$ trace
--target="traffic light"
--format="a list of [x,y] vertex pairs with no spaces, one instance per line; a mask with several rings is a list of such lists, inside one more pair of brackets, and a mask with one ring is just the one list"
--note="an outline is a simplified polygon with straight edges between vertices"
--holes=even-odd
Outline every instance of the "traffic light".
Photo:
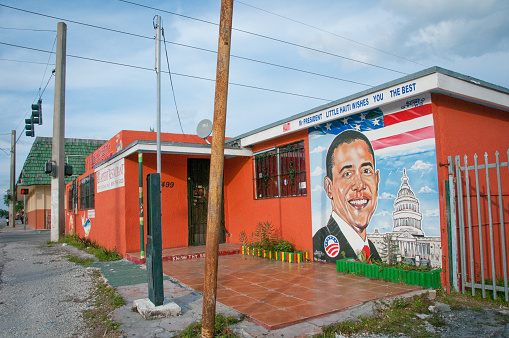
[[29,136],[34,137],[35,135],[34,124],[32,118],[28,119],[25,119],[25,124],[26,136]]
[[65,162],[64,169],[64,176],[72,176],[73,174],[73,167],[70,165],[66,163]]
[[40,98],[36,104],[32,104],[32,118],[33,124],[34,124],[42,125],[42,101]]
[[29,193],[29,189],[27,188],[22,188],[21,190],[20,188],[21,195],[28,195]]
[[35,135],[35,131],[34,124],[37,124],[42,125],[42,99],[39,99],[36,104],[32,104],[31,106],[32,110],[31,118],[29,119],[25,119],[25,124],[26,136],[29,136],[34,137]]

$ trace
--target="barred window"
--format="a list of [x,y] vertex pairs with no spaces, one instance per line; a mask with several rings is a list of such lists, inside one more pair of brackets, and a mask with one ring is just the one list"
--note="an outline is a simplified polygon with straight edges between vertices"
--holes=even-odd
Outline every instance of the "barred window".
[[306,178],[305,151],[303,140],[298,142],[278,147],[259,154],[255,155],[254,159],[255,165],[255,190],[257,199],[293,196],[307,195]]
[[80,180],[80,209],[94,209],[95,205],[95,195],[94,197],[95,186],[94,173]]
[[77,180],[73,180],[71,186],[68,191],[68,211],[73,211],[75,206],[77,207],[78,199],[78,182]]

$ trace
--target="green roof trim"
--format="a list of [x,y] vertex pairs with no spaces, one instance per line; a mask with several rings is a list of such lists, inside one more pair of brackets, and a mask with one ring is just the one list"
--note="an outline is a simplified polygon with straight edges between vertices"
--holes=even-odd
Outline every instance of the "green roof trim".
[[[44,166],[46,161],[51,160],[52,156],[52,138],[48,137],[37,137],[32,145],[31,149],[26,159],[17,183],[20,186],[47,185],[51,185],[51,177],[44,172]],[[65,138],[65,162],[69,164],[73,167],[73,175],[65,178],[65,185],[86,171],[85,164],[85,158],[106,142],[105,140],[67,138]]]

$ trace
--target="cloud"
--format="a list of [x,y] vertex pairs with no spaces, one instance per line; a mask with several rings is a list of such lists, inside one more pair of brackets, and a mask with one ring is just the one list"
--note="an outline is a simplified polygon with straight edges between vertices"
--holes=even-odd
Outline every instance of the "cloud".
[[434,165],[430,163],[426,163],[421,160],[417,160],[414,164],[410,169],[411,170],[427,170],[434,167]]
[[322,168],[321,168],[318,166],[316,166],[315,170],[310,173],[311,176],[317,176],[324,175],[326,172],[326,170]]
[[317,147],[311,151],[309,152],[312,153],[320,153],[328,150],[327,149],[327,148],[320,146]]
[[317,191],[319,192],[323,190],[323,187],[319,185],[316,185],[311,191],[315,192]]
[[423,216],[428,217],[439,217],[439,209],[429,209],[431,210],[426,210],[423,214]]
[[387,192],[384,192],[380,194],[378,198],[381,199],[395,199],[396,197],[396,196],[392,194]]
[[436,193],[436,191],[432,189],[427,186],[423,186],[425,187],[421,187],[421,189],[417,192],[420,193]]

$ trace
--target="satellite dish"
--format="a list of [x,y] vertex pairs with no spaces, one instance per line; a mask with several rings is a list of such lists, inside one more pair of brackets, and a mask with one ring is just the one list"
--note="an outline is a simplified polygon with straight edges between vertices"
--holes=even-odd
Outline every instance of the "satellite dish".
[[212,122],[206,118],[198,123],[196,132],[199,137],[202,138],[206,139],[212,132]]

